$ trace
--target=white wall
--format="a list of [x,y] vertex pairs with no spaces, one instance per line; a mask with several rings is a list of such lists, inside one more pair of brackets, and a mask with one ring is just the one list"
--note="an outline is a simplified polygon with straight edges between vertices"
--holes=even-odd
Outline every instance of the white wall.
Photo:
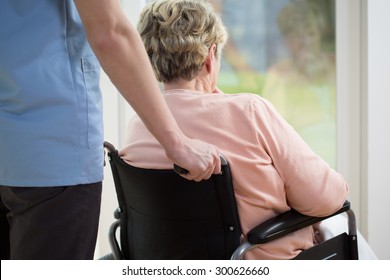
[[377,255],[381,259],[390,259],[390,244],[388,241],[388,236],[390,232],[390,209],[389,205],[390,191],[390,91],[389,83],[390,81],[389,69],[390,65],[390,19],[389,15],[390,7],[390,1],[386,0],[365,0],[368,27],[367,30],[367,72],[365,89],[367,89],[367,102],[366,106],[368,115],[367,122],[367,160],[368,165],[367,174],[367,213],[368,239]]
[[361,202],[362,192],[362,179],[360,175],[362,167],[361,164],[361,149],[362,143],[361,136],[362,132],[361,125],[363,118],[361,114],[361,99],[362,93],[361,84],[358,82],[361,78],[361,57],[362,49],[360,45],[361,39],[361,8],[360,1],[352,0],[344,0],[342,1],[336,1],[336,48],[337,70],[337,169],[345,178],[349,186],[349,195],[348,199],[351,203],[355,213],[359,226],[364,225],[364,215]]
[[390,243],[385,241],[390,229],[390,219],[386,218],[390,211],[387,200],[390,195],[390,174],[388,170],[390,154],[390,124],[390,111],[387,106],[390,102],[390,91],[388,86],[390,58],[390,38],[388,28],[390,24],[390,18],[387,13],[390,8],[390,0],[344,0],[336,2],[337,11],[337,37],[338,127],[338,169],[346,178],[350,187],[350,194],[349,199],[356,214],[359,229],[366,238],[379,259],[390,259]]

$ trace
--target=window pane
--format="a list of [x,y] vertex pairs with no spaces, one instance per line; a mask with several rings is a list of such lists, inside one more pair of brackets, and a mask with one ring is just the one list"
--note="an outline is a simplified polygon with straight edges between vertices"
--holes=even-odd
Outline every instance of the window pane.
[[336,157],[336,89],[335,56],[335,19],[334,0],[324,0],[318,1],[306,0],[209,0],[221,12],[223,20],[228,29],[230,39],[224,51],[218,85],[226,93],[250,92],[259,94],[271,101],[277,109],[313,149],[318,154],[322,156],[331,166],[335,167]]

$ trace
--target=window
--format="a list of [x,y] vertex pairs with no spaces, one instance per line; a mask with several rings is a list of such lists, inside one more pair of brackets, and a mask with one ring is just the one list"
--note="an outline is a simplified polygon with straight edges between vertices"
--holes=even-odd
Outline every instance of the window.
[[319,1],[301,0],[244,0],[240,1],[230,0],[209,0],[220,12],[229,34],[229,41],[224,50],[218,84],[219,88],[227,93],[249,92],[259,94],[273,103],[276,108],[296,130],[315,152],[325,159],[334,168],[336,164],[336,74],[335,51],[335,5],[334,0]]

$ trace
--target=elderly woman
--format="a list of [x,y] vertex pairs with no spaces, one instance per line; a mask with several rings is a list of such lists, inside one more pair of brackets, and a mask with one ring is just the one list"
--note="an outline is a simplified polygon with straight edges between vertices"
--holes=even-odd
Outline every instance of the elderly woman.
[[[228,161],[232,170],[235,193],[244,237],[250,229],[269,218],[293,208],[304,214],[316,216],[328,215],[340,208],[348,195],[348,187],[342,176],[328,166],[326,162],[314,153],[288,123],[278,114],[270,103],[255,94],[244,93],[238,94],[225,94],[219,91],[216,86],[220,63],[221,51],[227,40],[227,33],[219,16],[208,3],[200,1],[178,0],[163,0],[154,2],[146,6],[141,15],[138,28],[158,80],[163,83],[163,94],[180,127],[189,137],[201,139],[217,146]],[[169,169],[172,165],[161,147],[136,115],[129,123],[126,146],[120,153],[123,159],[133,165],[144,168]],[[315,243],[315,231],[309,227],[253,250],[246,254],[245,259],[287,259],[292,258]]]

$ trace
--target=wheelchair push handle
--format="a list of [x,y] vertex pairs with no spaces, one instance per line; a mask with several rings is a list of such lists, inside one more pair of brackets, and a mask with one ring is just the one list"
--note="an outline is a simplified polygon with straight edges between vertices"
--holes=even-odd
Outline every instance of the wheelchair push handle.
[[174,165],[174,171],[180,175],[185,175],[189,173],[190,172],[186,169],[179,166],[175,164]]

